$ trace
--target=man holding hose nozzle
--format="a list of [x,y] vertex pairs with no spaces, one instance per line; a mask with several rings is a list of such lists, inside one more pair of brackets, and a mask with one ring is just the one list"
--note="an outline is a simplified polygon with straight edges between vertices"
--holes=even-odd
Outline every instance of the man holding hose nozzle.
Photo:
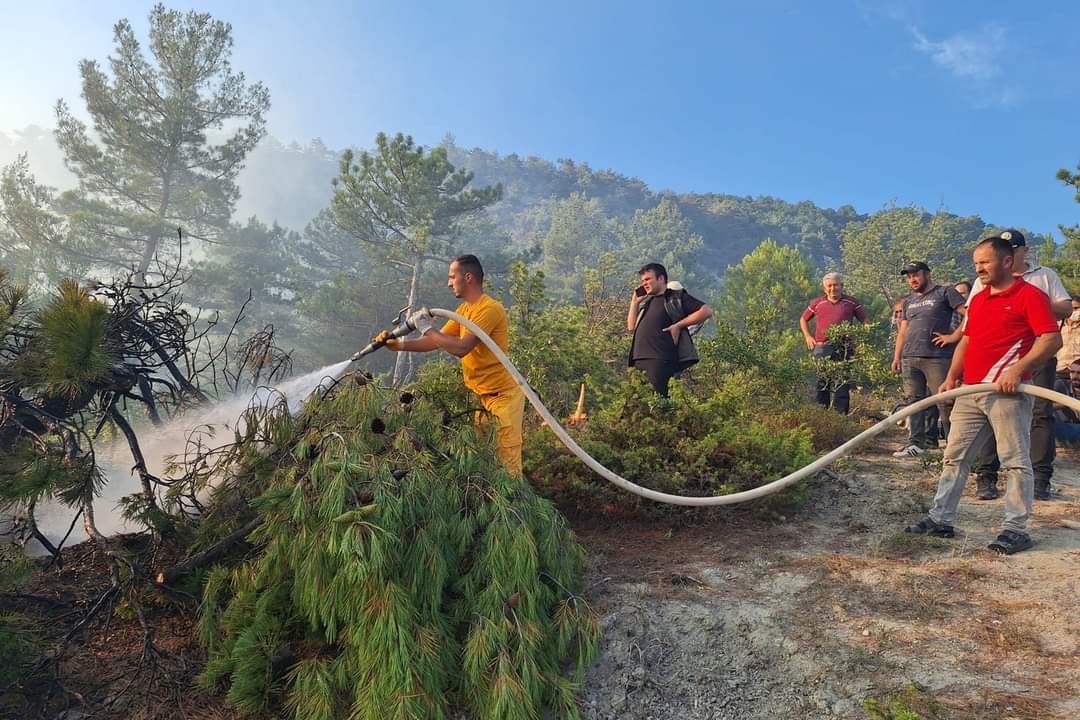
[[1025,528],[1033,502],[1034,479],[1030,454],[1030,431],[1034,398],[1016,392],[1019,383],[1029,381],[1035,371],[1056,353],[1062,341],[1048,295],[1014,274],[1013,248],[1007,238],[998,235],[979,242],[974,251],[975,268],[986,289],[970,295],[967,325],[955,350],[947,376],[938,392],[950,391],[961,384],[994,383],[998,391],[963,396],[955,400],[937,493],[928,517],[906,528],[905,532],[950,538],[955,535],[953,524],[970,466],[992,432],[1007,484],[1003,530],[988,547],[998,553],[1011,554],[1030,548],[1033,543]]
[[[522,476],[522,428],[525,396],[510,374],[478,338],[456,322],[450,319],[440,330],[433,328],[429,318],[419,318],[415,326],[422,337],[409,339],[394,339],[387,330],[372,339],[374,343],[384,343],[387,348],[396,351],[427,352],[441,349],[461,359],[465,386],[478,395],[485,410],[495,418],[498,457],[508,472],[515,477]],[[508,319],[504,307],[483,291],[484,270],[476,255],[467,254],[454,258],[449,265],[447,285],[458,299],[463,301],[455,311],[478,325],[505,353],[508,348]],[[486,418],[478,417],[478,423],[486,422]]]

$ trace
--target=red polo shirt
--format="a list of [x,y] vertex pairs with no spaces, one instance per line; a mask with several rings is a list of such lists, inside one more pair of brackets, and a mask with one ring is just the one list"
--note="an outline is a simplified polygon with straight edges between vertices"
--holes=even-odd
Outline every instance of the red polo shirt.
[[[1005,291],[991,294],[991,288],[987,287],[970,300],[967,326],[964,333],[969,339],[964,361],[963,383],[970,384],[996,381],[1004,371],[1015,364],[1030,351],[1037,336],[1058,331],[1059,327],[1052,311],[1049,299],[1043,291],[1017,277]],[[1027,372],[1022,379],[1029,380],[1032,374]]]
[[816,318],[814,338],[816,342],[823,343],[827,340],[826,330],[834,324],[857,319],[861,322],[866,322],[866,313],[861,303],[853,297],[848,295],[844,295],[835,303],[830,302],[825,295],[814,299],[804,311],[802,315],[804,319]]

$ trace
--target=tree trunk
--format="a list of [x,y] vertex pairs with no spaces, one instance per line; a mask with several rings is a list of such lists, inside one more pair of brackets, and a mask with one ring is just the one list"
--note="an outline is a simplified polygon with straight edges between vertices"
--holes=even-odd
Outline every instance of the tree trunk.
[[[140,261],[136,276],[141,284],[146,284],[145,274],[155,255],[161,239],[157,228],[147,238]],[[157,215],[158,222],[163,220],[169,207],[171,191],[171,171],[167,168],[163,180],[162,196]],[[171,167],[171,161],[167,167]]]
[[[393,385],[398,386],[412,378],[412,365],[408,353],[397,353],[393,373]],[[414,309],[418,299],[419,285],[424,259],[418,256],[413,262],[408,299],[408,305],[410,310]]]

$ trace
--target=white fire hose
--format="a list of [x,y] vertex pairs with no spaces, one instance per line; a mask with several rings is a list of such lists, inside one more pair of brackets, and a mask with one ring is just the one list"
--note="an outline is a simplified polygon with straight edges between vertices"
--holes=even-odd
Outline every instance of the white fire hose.
[[[568,433],[544,405],[525,379],[498,345],[476,324],[455,312],[440,308],[422,308],[418,313],[453,320],[467,329],[489,348],[521,388],[525,396],[559,439],[592,470],[618,487],[641,497],[663,503],[686,506],[703,507],[737,504],[769,495],[819,472],[841,457],[846,455],[904,418],[942,402],[966,395],[997,391],[992,383],[968,385],[912,403],[862,432],[812,463],[786,476],[756,488],[726,495],[703,497],[689,497],[660,492],[643,487],[620,476],[602,465],[587,453]],[[1018,391],[1040,398],[1044,398],[1069,407],[1080,414],[1080,400],[1045,388],[1029,384],[1021,384]]]

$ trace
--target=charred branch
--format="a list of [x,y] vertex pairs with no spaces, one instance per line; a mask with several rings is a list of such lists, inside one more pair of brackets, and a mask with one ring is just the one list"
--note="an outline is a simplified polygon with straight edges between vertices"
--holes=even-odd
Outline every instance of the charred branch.
[[179,563],[158,573],[155,580],[158,585],[169,585],[181,577],[214,562],[222,557],[237,543],[245,539],[261,522],[261,518],[256,518],[237,529],[206,550],[191,556]]
[[146,501],[151,508],[157,508],[155,485],[160,483],[158,478],[149,472],[136,434],[124,416],[113,406],[110,410],[110,416],[112,420],[119,428],[125,437],[130,451],[135,463],[133,467],[140,479]]

